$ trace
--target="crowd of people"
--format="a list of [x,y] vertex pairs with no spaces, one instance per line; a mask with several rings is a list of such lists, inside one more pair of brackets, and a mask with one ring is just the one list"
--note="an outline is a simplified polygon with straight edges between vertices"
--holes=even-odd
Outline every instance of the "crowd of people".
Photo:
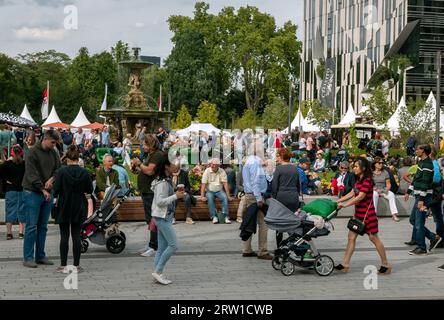
[[[94,210],[94,200],[100,201],[111,184],[119,185],[121,197],[131,188],[127,170],[120,165],[117,159],[126,153],[131,159],[131,171],[137,175],[137,188],[142,200],[149,237],[146,247],[139,252],[143,256],[155,256],[153,278],[160,284],[171,284],[164,274],[165,265],[179,246],[174,227],[177,201],[184,201],[186,212],[185,224],[194,225],[192,213],[196,200],[208,205],[208,215],[214,225],[220,222],[214,199],[221,201],[223,221],[230,225],[229,202],[238,199],[237,221],[243,234],[250,234],[242,238],[242,256],[269,260],[273,258],[267,247],[267,227],[264,220],[268,209],[266,199],[275,198],[293,212],[300,208],[300,195],[328,194],[336,197],[340,208],[355,206],[355,217],[362,219],[369,239],[375,246],[381,259],[380,274],[388,274],[392,271],[382,242],[378,236],[378,205],[381,199],[387,199],[393,222],[400,221],[396,195],[412,196],[416,199],[410,218],[412,233],[406,244],[412,246],[411,255],[423,255],[443,245],[444,229],[442,201],[444,197],[443,163],[433,146],[418,143],[413,134],[406,144],[409,156],[402,158],[389,156],[390,142],[378,132],[374,139],[362,138],[361,145],[368,153],[351,158],[346,151],[350,143],[349,133],[345,132],[339,144],[327,131],[306,133],[293,130],[289,135],[265,131],[262,135],[239,131],[227,140],[212,133],[182,138],[168,133],[161,127],[156,134],[148,133],[145,126],[138,135],[139,151],[134,149],[132,136],[113,141],[106,126],[102,129],[84,132],[80,129],[73,133],[69,130],[13,130],[7,125],[0,135],[2,162],[0,172],[5,192],[7,240],[13,240],[12,225],[19,222],[19,238],[23,238],[23,265],[34,269],[40,264],[52,265],[45,252],[47,225],[52,211],[60,230],[60,264],[56,272],[66,272],[69,236],[73,241],[74,265],[80,273],[80,226]],[[335,270],[347,273],[358,236],[350,230],[344,260]],[[191,163],[176,147],[197,148],[200,154],[205,154],[197,164]],[[189,177],[191,166],[200,167],[202,174],[200,190],[193,190]],[[321,185],[320,174],[337,169],[327,187]],[[249,231],[258,225],[258,252],[254,251],[251,244],[253,236]],[[425,227],[429,211],[437,225],[435,233]],[[98,160],[97,149],[113,146],[112,151]],[[92,163],[95,169],[93,174],[82,168],[87,163]],[[219,145],[225,141],[232,147],[229,153]],[[281,244],[284,234],[276,233],[276,245]],[[342,149],[341,157],[331,158],[332,153]],[[430,240],[428,248],[425,238]]]

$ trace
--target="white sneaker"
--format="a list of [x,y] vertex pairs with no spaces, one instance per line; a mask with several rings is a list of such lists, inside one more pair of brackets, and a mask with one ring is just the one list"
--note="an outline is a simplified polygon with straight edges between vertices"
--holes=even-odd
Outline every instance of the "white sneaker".
[[225,219],[225,224],[231,224],[231,222],[229,218],[227,216]]
[[164,285],[168,285],[168,284],[172,283],[172,281],[168,280],[162,275],[160,275],[156,273],[152,273],[152,275],[154,279],[155,280],[159,283]]
[[141,253],[140,255],[144,257],[150,257],[155,255],[156,251],[154,249],[150,248],[145,252]]
[[214,217],[212,220],[213,225],[214,224],[218,224],[219,222],[219,221],[218,217]]

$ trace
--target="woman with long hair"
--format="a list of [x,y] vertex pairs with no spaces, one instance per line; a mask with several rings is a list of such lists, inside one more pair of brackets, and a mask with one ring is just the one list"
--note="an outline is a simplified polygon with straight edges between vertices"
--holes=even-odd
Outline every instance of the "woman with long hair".
[[58,197],[57,202],[57,211],[55,221],[59,226],[61,239],[60,240],[60,254],[61,264],[56,270],[56,272],[63,273],[68,273],[66,269],[69,246],[69,238],[71,233],[73,248],[74,267],[80,272],[84,270],[80,266],[81,244],[80,233],[81,227],[87,216],[91,214],[93,209],[91,195],[93,191],[93,187],[89,172],[79,166],[79,151],[78,147],[74,145],[70,145],[66,153],[66,161],[67,165],[61,168],[56,177],[54,187],[54,196]]
[[176,233],[172,223],[175,211],[176,200],[184,198],[185,193],[183,189],[179,190],[175,192],[171,180],[172,172],[174,168],[169,161],[166,154],[164,160],[158,171],[156,178],[152,183],[152,188],[154,196],[151,215],[157,228],[157,236],[158,246],[154,261],[154,271],[152,274],[153,279],[164,286],[173,282],[167,279],[163,273],[166,264],[178,247]]
[[[353,170],[358,179],[355,184],[354,189],[346,195],[337,200],[338,204],[338,208],[343,208],[355,205],[355,218],[361,220],[365,225],[365,232],[368,236],[370,241],[374,244],[381,259],[381,266],[379,270],[379,274],[389,274],[392,269],[388,262],[384,246],[378,235],[378,220],[373,202],[373,189],[374,183],[372,179],[372,173],[370,164],[368,160],[359,156],[354,162]],[[352,231],[348,231],[348,241],[346,250],[342,264],[337,265],[335,269],[340,272],[347,273],[349,269],[350,261],[354,251],[358,234]]]
[[19,222],[19,238],[23,240],[24,234],[25,220],[26,218],[24,212],[23,192],[22,183],[25,171],[24,154],[23,149],[18,145],[13,145],[11,152],[11,157],[0,166],[0,175],[3,181],[3,185],[5,186],[5,207],[7,236],[7,240],[13,239],[12,228],[13,223]]

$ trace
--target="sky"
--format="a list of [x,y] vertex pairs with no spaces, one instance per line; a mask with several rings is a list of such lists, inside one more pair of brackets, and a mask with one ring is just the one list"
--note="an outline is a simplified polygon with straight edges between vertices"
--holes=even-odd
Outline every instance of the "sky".
[[[0,52],[14,57],[19,54],[36,52],[53,49],[67,54],[71,57],[75,56],[79,48],[83,46],[87,47],[92,54],[108,50],[119,40],[126,42],[132,47],[136,46],[141,48],[141,55],[159,56],[164,60],[169,54],[172,48],[171,38],[172,34],[169,30],[167,20],[170,15],[193,15],[195,0],[58,0],[0,0]],[[248,5],[258,7],[261,12],[265,12],[275,17],[278,26],[289,20],[299,26],[298,39],[302,39],[303,5],[303,0],[205,0],[210,6],[210,13],[217,14],[224,6],[232,6],[236,8]],[[77,10],[77,28],[73,19]]]

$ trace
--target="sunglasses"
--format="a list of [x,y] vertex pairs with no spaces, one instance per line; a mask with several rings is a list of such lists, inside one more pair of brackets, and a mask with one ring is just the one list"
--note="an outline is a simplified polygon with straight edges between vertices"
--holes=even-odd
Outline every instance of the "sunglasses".
[[345,167],[340,167],[340,169],[348,170],[347,169],[349,168]]
[[375,162],[378,164],[384,164],[384,162]]

